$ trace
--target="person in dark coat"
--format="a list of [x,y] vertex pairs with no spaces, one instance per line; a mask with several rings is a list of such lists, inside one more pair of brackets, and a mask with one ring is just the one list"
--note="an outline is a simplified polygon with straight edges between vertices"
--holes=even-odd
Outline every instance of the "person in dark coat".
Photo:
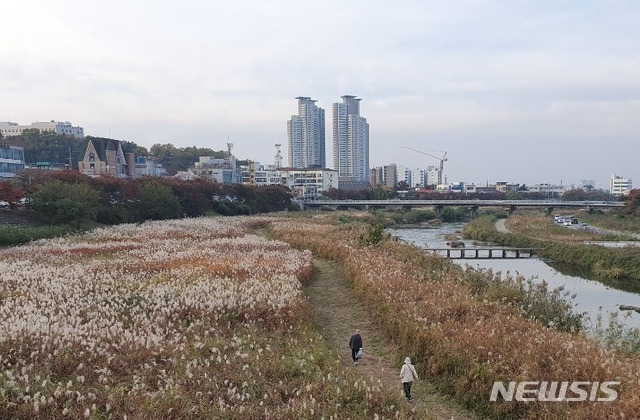
[[349,346],[352,352],[352,358],[355,366],[356,364],[357,366],[358,360],[356,356],[358,352],[362,347],[362,340],[359,329],[356,329],[355,334],[351,336],[349,344]]

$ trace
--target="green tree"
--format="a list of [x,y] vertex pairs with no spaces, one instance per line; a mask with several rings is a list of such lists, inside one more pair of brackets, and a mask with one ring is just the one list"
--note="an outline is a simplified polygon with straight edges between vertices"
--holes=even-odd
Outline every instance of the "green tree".
[[564,201],[582,201],[589,200],[589,194],[585,191],[581,189],[570,189],[572,190],[565,191],[562,195],[561,199]]
[[134,148],[133,152],[137,158],[137,156],[148,156],[149,154],[149,152],[147,148],[145,147],[136,145]]
[[182,214],[182,208],[178,199],[173,194],[170,187],[154,182],[148,182],[141,185],[139,200],[137,204],[138,213],[140,221],[149,220],[162,220],[175,218],[179,218]]
[[380,185],[376,185],[371,191],[371,199],[376,200],[383,200],[388,199],[389,194],[388,191],[384,186]]
[[95,221],[100,205],[100,198],[98,193],[86,184],[70,184],[59,181],[55,181],[41,184],[31,196],[30,205],[31,209],[50,222],[57,224],[72,224],[79,226],[82,221],[87,220]]
[[226,151],[214,151],[209,148],[199,148],[194,146],[183,148],[177,148],[168,142],[167,144],[154,144],[149,151],[150,156],[157,162],[162,164],[169,174],[172,175],[178,171],[182,171],[186,170],[199,160],[199,156],[212,156],[216,158],[224,158]]

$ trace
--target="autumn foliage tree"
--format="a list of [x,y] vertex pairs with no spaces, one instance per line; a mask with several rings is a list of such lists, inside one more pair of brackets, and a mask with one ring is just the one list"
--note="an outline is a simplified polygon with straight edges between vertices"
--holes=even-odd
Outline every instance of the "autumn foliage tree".
[[631,213],[637,213],[640,208],[640,189],[632,189],[628,195],[626,202],[627,210]]
[[13,182],[8,180],[2,180],[0,183],[0,201],[8,202],[9,208],[13,209],[18,206],[21,200],[26,194],[25,190]]

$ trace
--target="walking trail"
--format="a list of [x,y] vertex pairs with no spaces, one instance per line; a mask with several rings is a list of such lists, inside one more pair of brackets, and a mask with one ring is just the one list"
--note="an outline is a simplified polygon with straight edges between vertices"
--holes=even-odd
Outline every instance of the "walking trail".
[[[399,349],[390,343],[370,319],[365,308],[358,300],[339,266],[335,263],[325,259],[315,258],[314,263],[315,270],[313,281],[304,290],[309,297],[314,324],[345,367],[359,371],[366,382],[375,383],[379,380],[387,391],[400,397],[402,389],[399,374],[401,362],[406,355],[400,354]],[[476,417],[447,397],[436,393],[435,387],[423,378],[413,383],[412,392],[413,402],[409,403],[403,398],[398,398],[401,402],[399,410],[407,416],[419,419],[443,419],[450,420],[475,419]],[[348,341],[356,328],[360,329],[363,340],[364,358],[357,366],[353,366]]]

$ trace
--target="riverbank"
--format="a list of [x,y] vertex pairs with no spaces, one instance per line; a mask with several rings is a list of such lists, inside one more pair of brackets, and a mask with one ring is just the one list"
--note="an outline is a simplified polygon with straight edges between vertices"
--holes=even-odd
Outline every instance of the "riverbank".
[[[511,233],[499,232],[495,226],[497,216],[483,216],[468,223],[463,230],[464,237],[471,239],[497,243],[501,245],[520,247],[531,247],[542,248],[540,255],[545,258],[585,269],[598,276],[614,279],[626,278],[635,281],[640,280],[640,253],[636,247],[631,247],[614,249],[593,245],[588,245],[581,243],[588,237],[591,241],[594,236],[582,236],[576,240],[577,233],[571,232],[562,232],[556,236],[529,237],[521,233],[514,233],[507,220],[506,227]],[[526,224],[529,222],[520,220],[519,224]]]
[[[508,295],[494,295],[505,290],[497,283],[485,283],[484,274],[462,270],[444,258],[424,255],[418,248],[390,240],[384,240],[373,246],[363,246],[359,239],[367,228],[356,223],[339,224],[329,215],[315,215],[311,220],[274,220],[271,224],[271,234],[297,247],[310,249],[314,254],[338,262],[352,282],[356,296],[368,309],[369,316],[390,340],[416,361],[421,375],[432,378],[439,391],[449,394],[464,404],[491,418],[533,418],[537,419],[626,417],[631,418],[637,413],[640,390],[633,386],[640,374],[640,361],[614,353],[603,353],[596,342],[586,339],[583,335],[557,331],[552,323],[545,324],[526,319]],[[607,405],[589,401],[564,403],[501,401],[491,402],[489,398],[494,382],[509,379],[524,381],[573,381],[577,380],[604,381],[616,380],[621,382],[617,400]]]

